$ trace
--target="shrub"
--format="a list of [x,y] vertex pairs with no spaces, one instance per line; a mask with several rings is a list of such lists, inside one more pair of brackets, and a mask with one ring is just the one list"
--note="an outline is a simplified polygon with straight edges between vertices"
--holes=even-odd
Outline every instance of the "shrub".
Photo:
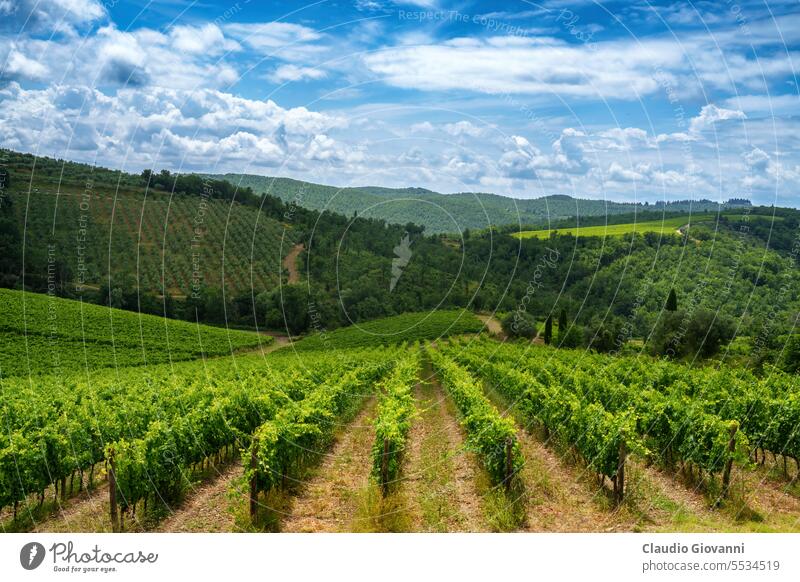
[[530,314],[525,311],[516,310],[509,313],[501,322],[504,333],[510,337],[518,337],[531,339],[536,337],[538,333],[538,329],[535,318]]

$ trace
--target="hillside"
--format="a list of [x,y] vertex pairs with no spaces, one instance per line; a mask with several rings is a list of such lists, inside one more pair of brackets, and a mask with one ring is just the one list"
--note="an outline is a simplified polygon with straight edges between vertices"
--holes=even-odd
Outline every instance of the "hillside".
[[268,345],[273,341],[271,337],[248,332],[207,326],[88,304],[46,295],[0,289],[0,336],[3,349],[0,353],[0,377],[52,374],[59,375],[108,367],[122,367],[159,364],[229,354],[238,350]]
[[222,289],[235,293],[275,286],[281,278],[281,261],[293,244],[292,228],[244,206],[213,198],[170,193],[161,188],[146,188],[139,176],[75,163],[31,156],[3,150],[12,179],[7,193],[25,240],[26,277],[32,284],[47,285],[47,263],[56,263],[59,282],[74,282],[77,287],[96,289],[106,284],[126,290],[134,286],[140,293],[183,298],[203,288]]
[[[691,233],[677,234],[685,215],[655,211],[581,217],[580,227],[596,227],[578,238],[568,235],[576,217],[552,223],[559,233],[519,240],[512,225],[490,231],[475,230],[463,236],[430,235],[414,224],[399,225],[372,218],[309,210],[272,196],[191,175],[156,174],[136,176],[58,160],[38,159],[32,175],[33,157],[10,153],[11,186],[0,216],[9,251],[0,260],[2,285],[42,292],[52,285],[55,294],[137,311],[202,322],[280,330],[295,334],[329,331],[342,326],[405,313],[455,309],[508,313],[523,307],[540,322],[563,309],[588,337],[603,326],[624,330],[625,337],[647,338],[659,322],[670,288],[678,293],[680,305],[713,312],[737,322],[739,335],[773,338],[790,330],[800,304],[782,289],[800,287],[793,251],[800,212],[791,209],[753,208],[693,214]],[[390,199],[396,192],[385,189],[347,190],[353,200]],[[287,270],[280,265],[293,248],[297,283],[289,284]],[[630,225],[658,221],[655,232],[630,233]],[[193,248],[193,220],[202,212],[199,248]],[[196,269],[201,277],[199,297],[183,296],[192,291]],[[617,237],[604,237],[605,223],[616,224]],[[306,183],[279,181],[298,189]],[[467,195],[444,196],[455,201]],[[19,277],[23,257],[25,278]],[[420,196],[441,196],[420,191]]]
[[651,205],[574,198],[566,195],[555,195],[534,199],[518,199],[487,193],[473,193],[441,194],[422,188],[401,188],[359,187],[339,188],[290,179],[243,174],[210,175],[217,179],[223,179],[241,187],[248,187],[257,193],[267,193],[310,209],[332,211],[351,216],[357,212],[359,216],[378,218],[398,224],[412,223],[425,226],[427,233],[456,233],[465,229],[484,229],[490,226],[515,225],[533,225],[544,226],[573,216],[592,217],[631,213],[636,211],[653,210],[668,212],[692,212],[717,211],[722,208],[741,207],[741,204],[720,205],[710,201],[683,201]]

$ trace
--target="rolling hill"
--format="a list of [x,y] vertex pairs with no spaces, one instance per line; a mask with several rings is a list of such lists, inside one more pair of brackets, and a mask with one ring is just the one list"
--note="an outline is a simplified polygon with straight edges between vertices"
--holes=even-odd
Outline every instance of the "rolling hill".
[[350,216],[357,212],[359,216],[378,218],[397,224],[413,223],[425,226],[427,233],[456,233],[466,229],[484,229],[490,226],[517,225],[545,226],[574,216],[593,217],[632,213],[637,211],[654,210],[666,212],[692,212],[717,211],[723,208],[741,207],[743,202],[722,205],[709,201],[684,201],[650,205],[574,198],[566,195],[554,195],[533,199],[518,199],[487,193],[470,193],[442,194],[422,188],[406,188],[356,187],[340,188],[285,178],[269,177],[247,174],[210,175],[216,179],[223,179],[241,187],[248,187],[257,193],[267,193],[306,208],[317,210],[327,210]]
[[[590,331],[611,320],[633,337],[646,337],[657,323],[670,289],[676,289],[680,304],[714,311],[738,321],[748,336],[788,334],[800,304],[782,289],[800,287],[794,244],[800,213],[793,209],[753,208],[694,213],[690,237],[674,232],[687,220],[683,214],[652,211],[568,218],[554,223],[558,236],[514,238],[517,227],[509,225],[488,231],[477,229],[460,236],[427,233],[414,224],[392,224],[376,218],[310,210],[292,203],[294,195],[306,205],[330,195],[333,188],[286,180],[276,181],[285,200],[194,175],[153,174],[140,176],[6,151],[11,181],[0,214],[7,251],[0,259],[1,286],[56,294],[140,312],[159,314],[191,321],[284,330],[294,334],[329,331],[342,326],[405,313],[455,309],[510,312],[523,306],[539,321],[565,308],[571,320]],[[457,201],[470,195],[440,195],[426,191],[371,188],[344,191],[355,206],[411,194]],[[291,285],[282,263],[291,250],[299,280]],[[568,233],[575,224],[593,229],[576,238]],[[659,223],[652,233],[638,229],[650,221]],[[583,201],[595,212],[603,202]],[[201,289],[198,297],[191,296],[198,278]],[[555,198],[564,205],[576,200]],[[494,196],[498,204],[510,201]]]
[[254,333],[201,325],[99,306],[42,294],[0,289],[0,342],[4,346],[0,358],[0,377],[52,374],[58,376],[109,367],[121,368],[130,366],[151,365],[229,354],[239,350],[269,345],[274,338]]

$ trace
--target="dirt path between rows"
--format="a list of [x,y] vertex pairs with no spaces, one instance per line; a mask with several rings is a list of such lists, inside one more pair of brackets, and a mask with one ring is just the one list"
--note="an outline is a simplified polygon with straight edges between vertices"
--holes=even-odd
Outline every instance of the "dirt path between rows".
[[377,397],[371,397],[362,410],[348,427],[342,427],[341,434],[321,465],[301,488],[300,494],[293,500],[289,514],[281,523],[280,532],[350,532],[362,529],[357,522],[361,496],[369,487],[371,463],[371,449],[375,435],[373,424],[377,406]]
[[297,258],[304,249],[304,244],[296,244],[284,258],[282,265],[288,272],[288,284],[297,284],[300,280],[300,275],[297,266]]
[[89,492],[84,491],[76,497],[69,499],[62,509],[52,514],[37,524],[30,530],[36,532],[111,532],[111,524],[108,512],[108,484],[105,480],[96,484],[96,488]]
[[481,499],[476,489],[476,473],[479,469],[474,455],[464,449],[464,435],[453,413],[443,390],[431,375],[429,365],[424,372],[427,380],[417,384],[414,390],[416,417],[409,432],[407,462],[404,472],[404,485],[412,531],[423,532],[445,532],[449,531],[476,532],[487,531],[483,514]]
[[241,462],[237,461],[223,468],[217,476],[202,483],[188,493],[185,501],[175,508],[172,514],[161,522],[154,531],[181,533],[199,532],[210,533],[221,533],[238,531],[233,514],[229,510],[229,503],[228,496],[233,487],[234,480],[241,476],[243,471]]
[[497,336],[502,339],[506,338],[505,337],[505,333],[503,332],[501,322],[497,318],[492,315],[476,314],[476,317],[484,323],[486,328],[490,334]]

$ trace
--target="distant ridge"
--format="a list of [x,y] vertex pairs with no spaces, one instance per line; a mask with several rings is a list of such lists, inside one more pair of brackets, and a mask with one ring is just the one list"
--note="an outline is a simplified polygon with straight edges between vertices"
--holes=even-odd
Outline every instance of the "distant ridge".
[[751,205],[748,200],[734,199],[724,204],[706,200],[685,200],[650,204],[618,202],[575,198],[569,195],[557,194],[534,199],[518,199],[490,193],[472,192],[442,194],[421,187],[392,188],[368,186],[340,188],[287,178],[228,173],[207,176],[226,180],[241,187],[249,187],[259,194],[267,193],[306,208],[317,210],[327,210],[351,216],[355,213],[364,217],[380,218],[390,222],[402,224],[410,222],[424,226],[427,233],[450,233],[468,229],[484,229],[490,226],[516,225],[548,227],[553,223],[577,216],[590,217],[632,213],[649,210],[672,212],[709,212]]

